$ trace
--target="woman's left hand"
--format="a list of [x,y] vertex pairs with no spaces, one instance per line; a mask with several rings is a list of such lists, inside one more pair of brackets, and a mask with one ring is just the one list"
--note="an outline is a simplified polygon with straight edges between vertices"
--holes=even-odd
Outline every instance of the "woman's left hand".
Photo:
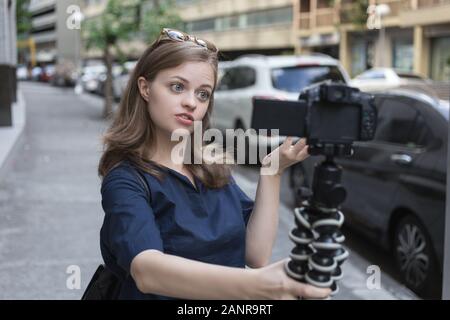
[[[285,169],[294,164],[300,162],[309,157],[308,151],[308,147],[306,144],[306,139],[303,138],[298,140],[293,146],[292,143],[292,137],[287,137],[283,144],[269,154],[263,159],[262,163],[262,167],[265,168],[270,167],[271,174],[281,175]],[[278,166],[274,159],[278,158]]]

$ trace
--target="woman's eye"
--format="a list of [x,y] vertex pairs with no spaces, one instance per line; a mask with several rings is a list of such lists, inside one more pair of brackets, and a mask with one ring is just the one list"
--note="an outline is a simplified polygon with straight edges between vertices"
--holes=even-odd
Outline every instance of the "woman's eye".
[[207,91],[200,91],[199,94],[200,99],[204,101],[208,100],[210,96],[210,93]]
[[183,89],[183,85],[179,83],[175,83],[171,85],[172,90],[176,92],[181,92]]

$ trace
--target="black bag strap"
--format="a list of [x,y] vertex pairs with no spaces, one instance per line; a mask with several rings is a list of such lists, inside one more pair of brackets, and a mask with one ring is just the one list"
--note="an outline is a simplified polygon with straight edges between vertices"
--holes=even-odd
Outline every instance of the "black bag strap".
[[146,193],[148,203],[151,204],[151,196],[149,188],[145,179],[142,175],[138,169],[133,166],[131,166],[133,172],[137,178],[139,182],[143,187]]

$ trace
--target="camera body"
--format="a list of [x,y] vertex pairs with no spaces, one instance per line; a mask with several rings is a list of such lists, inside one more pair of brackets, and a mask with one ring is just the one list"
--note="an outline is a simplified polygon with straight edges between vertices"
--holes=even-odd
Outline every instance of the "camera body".
[[354,141],[365,141],[373,139],[375,132],[377,115],[373,96],[342,83],[336,83],[329,81],[324,81],[305,88],[300,94],[298,101],[265,100],[255,99],[252,120],[252,129],[278,129],[280,135],[306,137],[309,148],[309,153],[313,155],[351,155],[351,146]]

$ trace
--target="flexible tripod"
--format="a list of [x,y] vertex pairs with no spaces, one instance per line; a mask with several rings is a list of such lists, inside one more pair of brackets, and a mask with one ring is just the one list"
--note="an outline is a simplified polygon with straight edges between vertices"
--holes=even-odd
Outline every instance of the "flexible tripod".
[[333,145],[328,145],[322,150],[327,158],[315,167],[313,179],[312,190],[301,188],[301,194],[304,199],[302,206],[294,209],[296,227],[289,234],[290,239],[295,243],[295,247],[291,252],[290,256],[291,260],[285,266],[286,273],[294,279],[322,288],[331,288],[331,295],[335,295],[339,290],[336,281],[343,277],[341,266],[348,256],[348,251],[343,248],[342,244],[345,238],[340,229],[344,221],[344,216],[338,209],[339,205],[345,200],[346,192],[341,183],[342,170],[333,160],[334,155],[343,155],[351,152],[351,149]]

